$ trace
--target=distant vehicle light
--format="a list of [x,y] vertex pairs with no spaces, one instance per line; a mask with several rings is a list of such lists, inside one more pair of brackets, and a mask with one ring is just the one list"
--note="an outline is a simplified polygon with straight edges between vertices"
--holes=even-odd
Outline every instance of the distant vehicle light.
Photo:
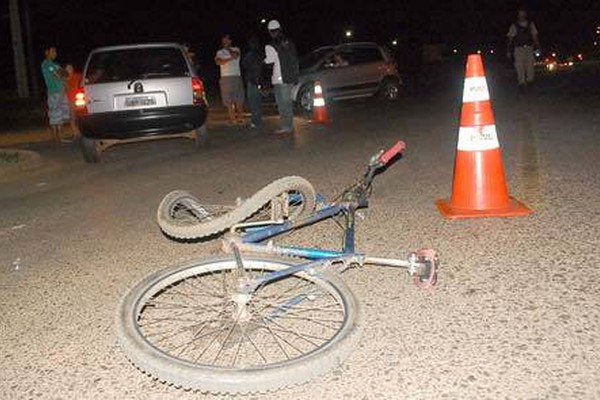
[[349,38],[353,36],[353,32],[350,30],[346,30],[345,33],[345,37],[348,38]]
[[458,51],[455,47],[455,49],[453,49],[453,53],[456,54],[458,53]]
[[490,54],[494,54],[494,49],[491,49],[490,52]]
[[579,53],[577,56],[577,57],[581,62],[583,59],[583,54]]
[[574,63],[573,61],[569,61],[568,64],[569,67],[571,67],[575,64]]
[[551,57],[555,57],[558,55],[556,54],[558,53],[554,52],[550,54],[553,56]]
[[477,54],[481,54],[482,53],[481,50],[477,50]]

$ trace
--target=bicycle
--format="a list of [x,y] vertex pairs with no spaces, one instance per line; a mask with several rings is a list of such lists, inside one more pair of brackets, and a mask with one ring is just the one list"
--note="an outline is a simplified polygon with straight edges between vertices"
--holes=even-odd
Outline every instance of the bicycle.
[[[362,311],[355,295],[337,276],[348,268],[368,264],[405,268],[418,286],[431,287],[437,282],[438,258],[432,249],[414,251],[404,260],[368,256],[355,250],[354,236],[356,211],[367,207],[374,177],[405,150],[404,142],[398,142],[386,152],[380,151],[370,159],[366,173],[354,184],[346,188],[331,202],[316,194],[307,181],[297,177],[285,178],[267,186],[249,199],[220,215],[216,206],[208,206],[187,192],[176,191],[166,195],[158,210],[158,220],[164,232],[186,240],[199,237],[209,237],[228,229],[223,239],[224,249],[232,254],[222,258],[192,261],[157,272],[138,283],[122,301],[117,320],[119,344],[129,359],[140,369],[162,381],[185,388],[218,393],[243,393],[272,390],[306,381],[340,365],[358,342],[362,328]],[[341,250],[280,246],[264,240],[334,217],[344,217],[344,244]]]

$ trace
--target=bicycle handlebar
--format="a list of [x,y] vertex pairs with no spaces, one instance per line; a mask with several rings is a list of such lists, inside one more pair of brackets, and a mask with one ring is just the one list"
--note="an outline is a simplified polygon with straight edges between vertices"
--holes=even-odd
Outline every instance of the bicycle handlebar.
[[384,152],[378,157],[378,161],[382,166],[385,165],[396,156],[404,151],[406,147],[406,144],[402,141],[398,141],[398,142]]

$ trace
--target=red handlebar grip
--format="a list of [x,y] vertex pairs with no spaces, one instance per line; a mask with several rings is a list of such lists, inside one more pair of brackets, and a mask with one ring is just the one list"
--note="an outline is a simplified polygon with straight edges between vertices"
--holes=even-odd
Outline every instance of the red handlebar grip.
[[381,163],[385,165],[386,164],[393,158],[400,153],[403,152],[406,147],[406,144],[402,141],[398,141],[398,142],[382,154],[379,159]]

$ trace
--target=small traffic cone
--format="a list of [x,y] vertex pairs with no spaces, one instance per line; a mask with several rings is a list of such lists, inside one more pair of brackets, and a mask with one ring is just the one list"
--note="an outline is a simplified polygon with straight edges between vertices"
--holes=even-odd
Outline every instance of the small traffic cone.
[[328,124],[332,122],[329,117],[327,109],[323,95],[323,91],[322,86],[320,81],[316,81],[314,85],[313,110],[313,116],[312,121],[315,123],[324,124]]
[[463,95],[463,101],[455,162],[452,195],[450,200],[437,200],[436,204],[444,217],[452,219],[480,217],[495,217],[522,216],[530,214],[532,210],[517,200],[509,196],[505,176],[502,155],[497,136],[494,117],[491,104],[481,56],[477,54],[468,56]]

